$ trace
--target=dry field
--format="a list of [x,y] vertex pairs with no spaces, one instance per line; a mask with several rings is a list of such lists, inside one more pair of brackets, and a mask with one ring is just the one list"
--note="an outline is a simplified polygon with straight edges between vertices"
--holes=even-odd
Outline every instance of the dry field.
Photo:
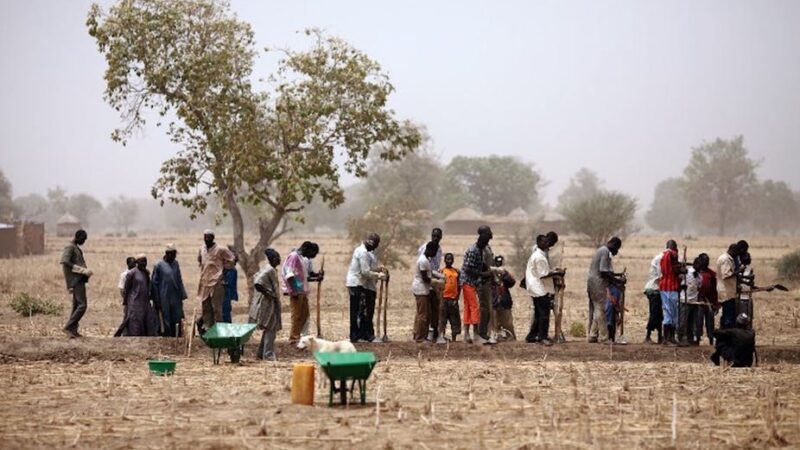
[[[6,388],[0,402],[1,448],[65,447],[88,448],[481,448],[757,448],[800,447],[800,292],[762,294],[756,301],[756,326],[761,366],[754,369],[719,369],[706,363],[711,347],[671,349],[636,344],[615,347],[585,344],[575,337],[566,344],[549,348],[521,343],[504,343],[492,348],[468,346],[460,342],[445,347],[409,343],[413,315],[409,270],[395,270],[391,287],[389,333],[394,343],[359,346],[376,352],[380,360],[368,385],[368,405],[327,408],[327,388],[318,384],[317,407],[291,406],[289,388],[292,363],[310,360],[306,354],[285,345],[286,329],[279,337],[279,362],[257,363],[248,352],[242,365],[212,366],[210,352],[197,340],[191,357],[182,356],[173,340],[156,338],[110,338],[122,316],[115,285],[127,254],[146,252],[152,262],[160,256],[165,242],[176,242],[188,290],[194,291],[198,275],[194,256],[202,237],[180,235],[131,238],[90,237],[84,251],[95,274],[89,286],[89,310],[82,323],[83,340],[67,340],[60,332],[69,309],[58,260],[63,242],[49,236],[47,255],[0,262],[0,383]],[[641,291],[650,258],[663,246],[664,238],[637,237],[626,241],[614,265],[629,269],[626,334],[631,344],[643,340],[647,306]],[[346,337],[347,298],[343,278],[353,245],[333,236],[318,239],[326,258],[326,281],[323,286],[323,331],[327,338]],[[565,238],[564,264],[568,269],[565,324],[586,322],[585,273],[592,250]],[[775,280],[774,260],[799,246],[799,238],[750,238],[758,281],[764,285]],[[19,317],[7,304],[20,291],[65,304],[62,316]],[[145,360],[162,355],[178,359],[176,376],[164,378],[148,375]],[[714,258],[727,246],[728,239],[700,238],[688,241],[690,257],[704,250]],[[522,291],[515,290],[515,319],[518,336],[526,333],[531,311]],[[471,238],[445,236],[444,249],[457,255],[457,265]],[[274,245],[282,254],[311,236],[287,236]],[[245,321],[245,279],[240,279],[241,306],[234,308],[235,320]],[[510,247],[500,236],[491,243],[496,254],[506,254]],[[185,306],[188,315],[196,303],[191,299]]]

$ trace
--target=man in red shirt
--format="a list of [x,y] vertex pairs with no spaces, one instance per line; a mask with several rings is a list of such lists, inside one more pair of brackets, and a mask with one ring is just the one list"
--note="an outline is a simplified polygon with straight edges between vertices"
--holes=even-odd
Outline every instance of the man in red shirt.
[[679,260],[678,253],[678,246],[675,240],[669,240],[666,244],[666,249],[663,254],[660,264],[662,276],[659,282],[659,288],[662,302],[664,337],[664,343],[670,346],[674,346],[678,344],[675,338],[675,332],[678,321],[678,304],[681,287],[681,283],[680,276],[686,272],[685,268]]

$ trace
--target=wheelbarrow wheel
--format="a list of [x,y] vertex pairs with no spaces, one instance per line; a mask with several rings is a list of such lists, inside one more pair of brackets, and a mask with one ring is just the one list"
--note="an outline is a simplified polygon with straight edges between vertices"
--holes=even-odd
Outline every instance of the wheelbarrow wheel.
[[244,350],[243,346],[241,347],[236,347],[229,349],[229,353],[230,357],[232,363],[238,364],[240,361]]

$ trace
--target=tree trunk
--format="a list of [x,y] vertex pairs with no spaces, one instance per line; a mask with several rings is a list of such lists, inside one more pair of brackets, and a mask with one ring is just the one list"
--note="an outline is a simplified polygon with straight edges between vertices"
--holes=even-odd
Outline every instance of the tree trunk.
[[284,218],[286,213],[284,209],[276,209],[270,219],[259,218],[259,239],[257,243],[248,253],[244,248],[244,223],[241,211],[234,192],[228,191],[225,197],[226,208],[231,215],[233,226],[233,247],[239,260],[239,265],[245,273],[248,297],[248,307],[252,304],[254,294],[253,277],[258,272],[260,263],[264,258],[263,252],[271,242],[285,232],[285,229],[276,234],[276,231]]

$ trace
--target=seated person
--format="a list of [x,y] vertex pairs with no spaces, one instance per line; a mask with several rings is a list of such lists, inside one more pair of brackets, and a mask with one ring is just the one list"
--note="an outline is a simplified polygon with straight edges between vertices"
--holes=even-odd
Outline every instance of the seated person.
[[710,356],[715,365],[720,365],[720,359],[724,360],[733,367],[753,367],[754,357],[757,359],[755,348],[755,333],[750,327],[750,319],[747,314],[741,313],[736,319],[735,328],[721,329],[714,331],[714,336],[716,351]]

